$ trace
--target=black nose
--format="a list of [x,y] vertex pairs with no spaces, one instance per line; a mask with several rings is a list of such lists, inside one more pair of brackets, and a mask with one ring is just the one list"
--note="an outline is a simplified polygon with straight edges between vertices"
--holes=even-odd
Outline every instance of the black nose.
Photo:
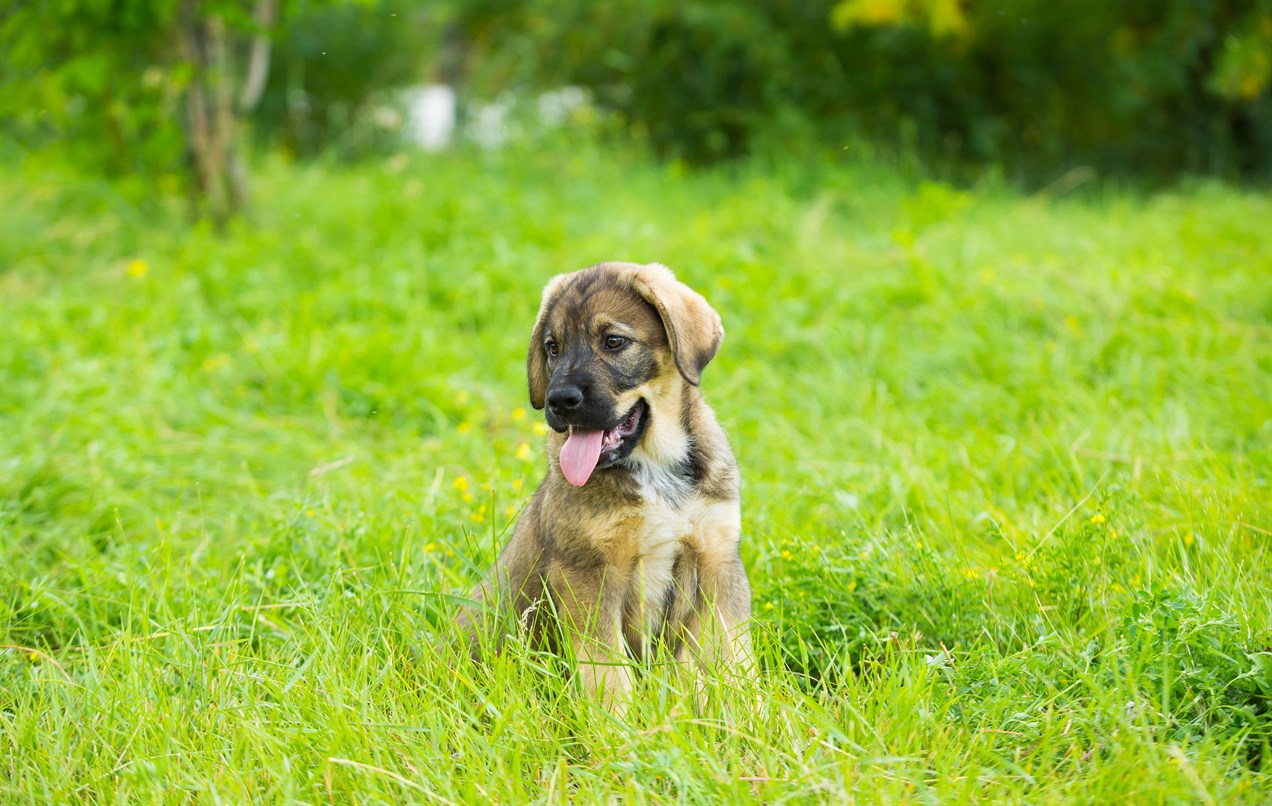
[[548,392],[547,402],[553,413],[560,414],[572,412],[580,408],[584,400],[584,393],[579,387],[570,385],[555,387]]

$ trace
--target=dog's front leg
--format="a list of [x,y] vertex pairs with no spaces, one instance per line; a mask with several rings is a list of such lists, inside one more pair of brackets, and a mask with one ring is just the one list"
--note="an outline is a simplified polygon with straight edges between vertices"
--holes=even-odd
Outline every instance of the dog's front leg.
[[622,628],[622,590],[615,580],[607,580],[604,573],[580,573],[562,568],[555,570],[550,576],[554,602],[571,645],[583,687],[590,694],[598,697],[614,713],[623,714],[630,699],[633,677],[630,661],[626,654]]
[[751,597],[749,583],[741,560],[734,547],[731,551],[702,553],[699,558],[698,585],[693,609],[686,621],[684,648],[692,654],[703,672],[728,670],[749,675],[754,669],[754,658],[751,645],[749,626]]

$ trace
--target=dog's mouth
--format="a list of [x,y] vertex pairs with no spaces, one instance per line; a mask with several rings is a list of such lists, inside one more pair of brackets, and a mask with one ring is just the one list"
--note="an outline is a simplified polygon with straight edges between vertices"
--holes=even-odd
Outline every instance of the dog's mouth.
[[560,451],[559,462],[567,481],[575,486],[584,486],[598,465],[606,467],[622,459],[632,451],[642,435],[647,421],[645,416],[648,405],[641,399],[614,427],[607,429],[588,429],[571,426],[566,440]]

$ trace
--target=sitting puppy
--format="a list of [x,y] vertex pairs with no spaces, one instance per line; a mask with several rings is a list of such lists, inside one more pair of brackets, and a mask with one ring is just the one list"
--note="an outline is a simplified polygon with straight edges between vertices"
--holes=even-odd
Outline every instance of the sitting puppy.
[[542,646],[562,637],[572,645],[584,687],[621,709],[633,681],[628,655],[640,661],[660,647],[682,662],[690,654],[703,666],[751,664],[749,631],[750,591],[740,556],[739,472],[726,438],[698,388],[702,371],[715,355],[724,336],[720,318],[703,297],[679,282],[665,266],[613,262],[558,276],[548,283],[530,341],[527,364],[530,399],[535,409],[546,409],[548,471],[487,578],[472,594],[477,604],[459,617],[475,658],[484,646],[497,646],[504,629],[488,616],[513,615]]

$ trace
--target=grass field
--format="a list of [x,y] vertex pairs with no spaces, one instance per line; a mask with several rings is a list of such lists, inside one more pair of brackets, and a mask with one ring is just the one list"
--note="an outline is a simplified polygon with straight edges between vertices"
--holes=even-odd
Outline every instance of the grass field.
[[[964,192],[882,168],[824,163],[697,175],[582,145],[401,159],[355,169],[265,162],[257,173],[255,215],[222,238],[182,222],[177,199],[140,211],[107,185],[6,159],[0,234],[0,802],[737,802],[1266,802],[1272,789],[1272,203],[1267,194],[1199,183],[1148,198],[1106,189],[1063,198],[1017,196],[991,182]],[[642,677],[636,705],[621,722],[577,695],[546,659],[520,648],[480,669],[439,643],[456,602],[489,561],[543,471],[542,426],[525,398],[524,351],[541,287],[550,274],[610,258],[665,262],[715,304],[729,334],[703,382],[743,466],[744,554],[755,590],[754,627],[765,669],[756,681],[716,680],[702,702],[677,672],[659,666]]]

